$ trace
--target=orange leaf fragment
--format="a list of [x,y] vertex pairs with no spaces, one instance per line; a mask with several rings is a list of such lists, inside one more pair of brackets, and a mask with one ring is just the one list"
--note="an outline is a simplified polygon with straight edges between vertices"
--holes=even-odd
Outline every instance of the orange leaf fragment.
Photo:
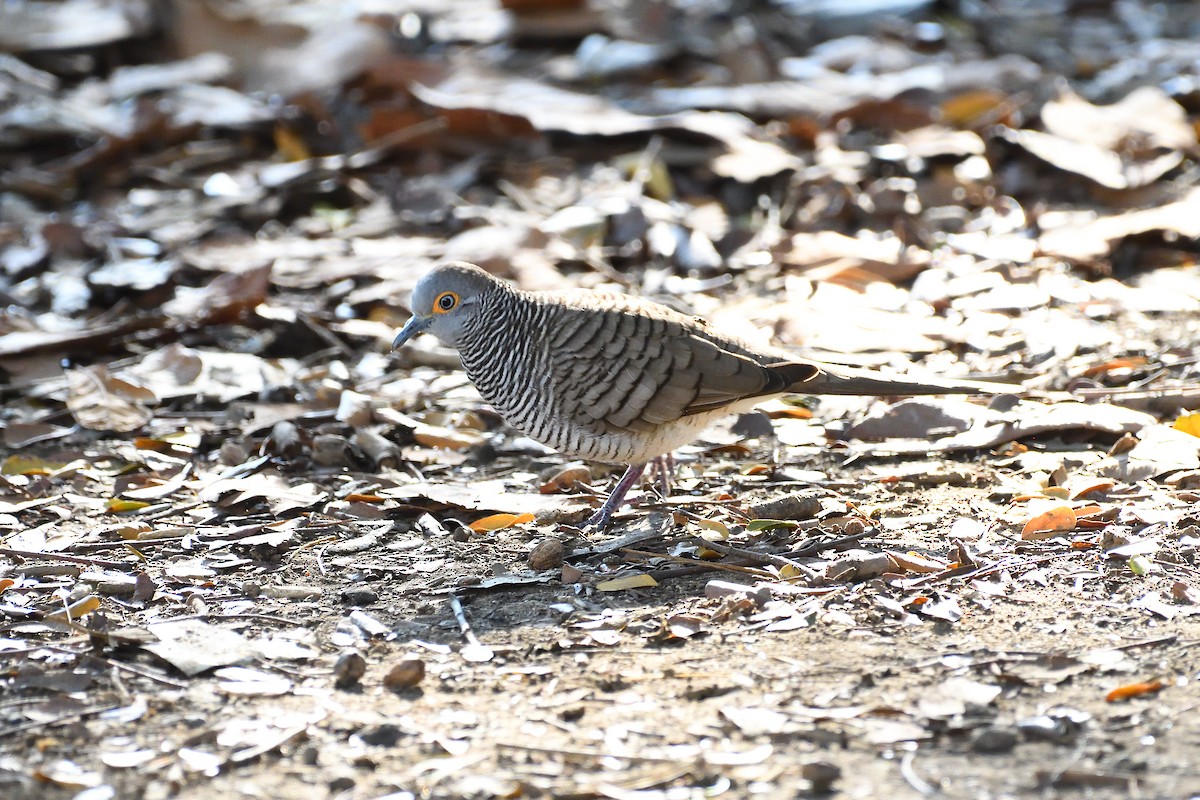
[[533,521],[535,517],[532,513],[517,514],[501,513],[488,516],[475,521],[469,525],[470,529],[478,533],[491,532]]
[[1077,519],[1074,510],[1067,506],[1056,506],[1040,513],[1028,520],[1022,529],[1021,538],[1025,540],[1041,540],[1050,538],[1058,533],[1070,531],[1076,527]]
[[797,406],[787,406],[789,407],[775,409],[767,412],[768,417],[772,419],[784,418],[805,420],[814,418],[813,412],[809,409]]
[[1115,481],[1109,478],[1090,476],[1079,476],[1069,480],[1070,499],[1079,499],[1095,492],[1105,492],[1115,487]]
[[1147,358],[1139,357],[1118,358],[1105,363],[1094,365],[1084,370],[1082,374],[1085,377],[1094,377],[1121,370],[1133,370],[1146,366]]
[[380,503],[385,501],[386,499],[376,494],[351,493],[344,498],[347,502],[376,503]]
[[1163,689],[1165,685],[1162,681],[1154,680],[1155,681],[1142,682],[1121,686],[1114,689],[1107,694],[1105,698],[1106,702],[1114,702],[1157,692]]

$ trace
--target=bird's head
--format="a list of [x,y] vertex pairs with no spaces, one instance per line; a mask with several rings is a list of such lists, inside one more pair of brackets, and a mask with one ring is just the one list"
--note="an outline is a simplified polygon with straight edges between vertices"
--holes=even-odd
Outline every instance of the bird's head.
[[446,346],[457,347],[465,327],[482,309],[487,298],[505,287],[503,283],[479,267],[463,262],[452,262],[438,266],[421,278],[415,286],[410,300],[411,318],[394,339],[393,349],[397,349],[419,333],[429,332]]

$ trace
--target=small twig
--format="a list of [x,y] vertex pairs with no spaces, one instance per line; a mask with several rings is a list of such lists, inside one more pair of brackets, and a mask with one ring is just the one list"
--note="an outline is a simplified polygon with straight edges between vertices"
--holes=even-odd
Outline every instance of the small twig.
[[79,556],[72,556],[60,553],[22,550],[9,548],[0,548],[0,555],[7,555],[13,557],[33,560],[38,559],[62,561],[87,566],[97,566],[112,569],[122,570],[130,568],[130,563],[95,559]]
[[89,552],[99,550],[126,547],[136,549],[151,545],[178,543],[184,539],[186,535],[177,535],[158,538],[145,539],[119,540],[89,543],[77,543],[69,547],[70,552]]
[[205,504],[200,501],[179,506],[175,506],[155,512],[138,516],[137,520],[156,520],[173,515],[180,514],[204,505]]
[[[778,577],[767,571],[748,566],[742,566],[717,562],[705,562],[698,559],[676,556],[650,551],[644,551],[631,548],[622,548],[622,553],[649,558],[655,558],[674,563],[693,565],[703,564],[706,570],[730,571],[776,581]],[[658,573],[652,573],[657,577]]]
[[635,754],[619,754],[594,750],[588,750],[572,748],[555,748],[501,741],[496,744],[497,748],[527,752],[540,753],[553,755],[574,756],[595,759],[605,759],[612,758],[626,761],[679,764],[679,760],[675,758],[650,756]]
[[917,579],[905,584],[907,588],[911,588],[956,577],[960,577],[966,580],[982,577],[1004,570],[1034,565],[1073,555],[1080,551],[1071,550],[1064,552],[1043,556],[1039,556],[1015,562],[1004,561],[975,569],[964,573],[957,568],[946,570]]
[[[188,689],[188,684],[170,679],[123,663],[107,657],[91,654],[90,657],[117,671],[123,671],[177,689]],[[57,650],[62,649],[57,647],[51,647]]]
[[1179,640],[1177,635],[1171,634],[1152,639],[1106,648],[1115,651],[1125,651],[1174,643]]
[[307,621],[257,613],[225,614],[216,614],[207,613],[177,617],[171,617],[169,621],[196,620],[250,620],[270,622],[288,626],[307,626]]
[[821,542],[815,542],[785,553],[785,557],[794,558],[813,556],[825,550],[834,549],[865,539],[877,534],[878,530],[873,527],[860,532]]
[[0,738],[30,730],[34,730],[43,727],[50,727],[65,722],[96,714],[103,713],[121,707],[117,704],[106,705],[80,709],[46,720],[35,720],[6,728],[0,730]]
[[818,572],[811,567],[797,562],[784,556],[767,553],[762,553],[748,549],[731,546],[709,541],[697,536],[689,537],[695,544],[725,555],[733,555],[745,559],[749,559],[751,563],[767,564],[782,568],[790,568],[813,579],[818,576]]

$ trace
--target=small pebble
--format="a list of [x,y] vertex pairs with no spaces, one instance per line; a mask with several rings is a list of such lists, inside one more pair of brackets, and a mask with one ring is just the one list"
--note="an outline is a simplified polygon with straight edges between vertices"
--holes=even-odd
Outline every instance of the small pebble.
[[827,762],[819,761],[805,764],[801,769],[801,776],[810,782],[813,794],[827,794],[832,792],[834,783],[840,778],[841,770],[837,765]]
[[397,725],[390,723],[381,723],[381,724],[365,727],[358,732],[358,738],[368,745],[387,747],[394,746],[405,734],[404,730]]
[[350,605],[359,606],[364,606],[372,604],[378,600],[378,593],[370,589],[357,587],[342,590],[340,594],[344,602]]
[[986,726],[976,730],[971,739],[971,749],[976,752],[997,754],[1010,752],[1015,746],[1017,742],[1017,733],[1009,728],[994,726]]
[[354,779],[348,776],[340,776],[329,781],[329,790],[331,794],[340,794],[348,791],[354,788],[355,784]]
[[426,673],[425,663],[421,659],[411,658],[402,660],[390,669],[383,679],[384,686],[391,690],[396,691],[412,688],[420,684]]
[[219,453],[219,460],[221,464],[228,466],[236,466],[244,463],[249,459],[250,455],[249,451],[244,442],[234,439],[226,439],[221,445]]
[[563,564],[564,550],[563,543],[557,538],[546,538],[537,544],[530,553],[528,562],[531,569],[539,571],[559,568]]
[[358,684],[366,670],[366,660],[359,652],[351,650],[339,656],[334,665],[333,672],[335,679],[335,685],[339,688],[348,688]]
[[315,463],[322,466],[339,466],[347,464],[350,451],[350,445],[348,440],[341,436],[333,434],[320,434],[313,437],[312,444],[312,457]]

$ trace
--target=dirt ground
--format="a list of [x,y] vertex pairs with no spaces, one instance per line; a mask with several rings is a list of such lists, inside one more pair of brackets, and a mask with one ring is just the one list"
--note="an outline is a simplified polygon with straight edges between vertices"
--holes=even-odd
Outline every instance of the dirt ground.
[[[103,648],[72,667],[106,688],[79,693],[104,711],[63,708],[68,719],[7,737],[7,759],[34,754],[54,783],[9,784],[8,797],[78,797],[58,758],[105,775],[117,797],[644,797],[741,796],[1186,797],[1200,791],[1196,615],[1162,619],[1135,605],[1138,597],[1172,582],[1168,576],[1138,577],[1122,560],[1060,540],[1024,544],[1001,526],[970,542],[975,550],[1000,552],[988,591],[972,591],[964,578],[892,576],[813,589],[716,571],[665,579],[652,588],[606,594],[550,576],[543,584],[474,589],[483,577],[534,575],[525,564],[531,545],[556,526],[480,535],[424,535],[401,523],[368,550],[334,558],[313,546],[282,554],[251,554],[247,564],[192,592],[185,605],[208,621],[251,638],[269,636],[313,649],[315,656],[271,661],[270,674],[287,685],[262,684],[263,677],[166,676],[144,652]],[[990,496],[1002,459],[988,455],[953,458],[954,485],[863,481],[862,462],[845,468],[827,454],[804,465],[828,469],[831,496],[905,522],[859,540],[865,548],[946,555],[946,531],[961,514],[1003,510]],[[648,539],[638,547],[666,552],[681,528],[662,512],[632,517],[594,544],[619,538],[632,527]],[[904,610],[903,598],[938,591],[960,598],[961,618],[950,621]],[[334,685],[349,641],[366,661],[362,680],[340,688]],[[448,597],[456,596],[485,654],[468,649]],[[1106,703],[1113,689],[1153,680],[1162,690]],[[629,559],[586,556],[573,561],[589,572]],[[137,769],[109,769],[126,752],[145,754]],[[741,583],[746,591],[712,595],[711,581]],[[869,460],[885,470],[904,471],[904,460]],[[590,543],[567,536],[579,551]]]

